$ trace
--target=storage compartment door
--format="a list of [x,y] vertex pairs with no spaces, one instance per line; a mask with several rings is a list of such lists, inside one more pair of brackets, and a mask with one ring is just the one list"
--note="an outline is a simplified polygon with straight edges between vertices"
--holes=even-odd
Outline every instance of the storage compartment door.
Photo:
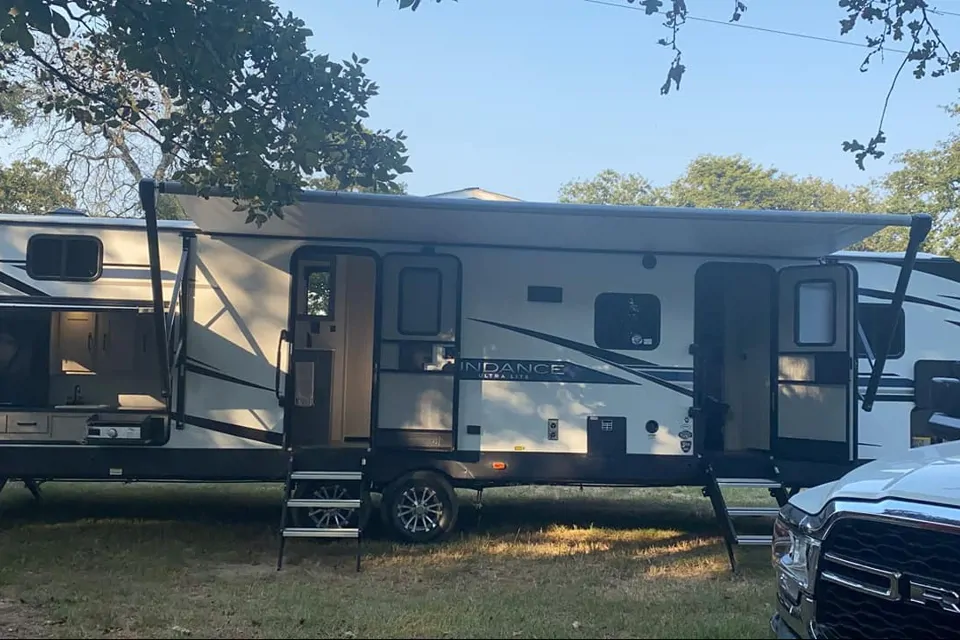
[[382,272],[381,338],[376,431],[374,438],[377,447],[390,447],[437,450],[454,449],[458,384],[458,335],[460,304],[460,263],[456,257],[445,255],[413,254],[389,254],[383,257]]
[[856,318],[856,271],[847,265],[831,264],[783,268],[779,277],[779,346],[774,451],[778,457],[814,461],[837,462],[854,460],[856,456],[857,386],[857,360],[854,354]]

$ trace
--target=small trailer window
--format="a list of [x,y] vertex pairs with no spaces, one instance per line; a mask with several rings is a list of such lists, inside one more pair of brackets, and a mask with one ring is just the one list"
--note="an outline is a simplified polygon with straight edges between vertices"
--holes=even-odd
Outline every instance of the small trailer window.
[[[874,355],[883,347],[882,343],[889,330],[890,307],[888,303],[858,303],[858,316],[859,322]],[[888,359],[896,359],[902,357],[905,352],[905,313],[900,309],[891,347]],[[858,348],[858,357],[862,358],[867,357],[867,352],[863,343],[860,339],[858,334],[857,344]]]
[[329,266],[307,267],[304,273],[306,298],[306,315],[326,318],[332,316],[333,310],[333,286],[332,271]]
[[835,282],[828,280],[798,282],[796,290],[795,344],[803,346],[826,346],[833,345],[836,340],[836,291]]
[[99,239],[91,236],[35,235],[29,239],[26,254],[26,267],[29,276],[36,280],[93,281],[98,279],[102,272],[103,247]]
[[438,269],[418,267],[406,267],[399,274],[399,297],[398,332],[407,335],[430,336],[439,334],[441,330],[442,292],[442,274]]
[[594,340],[598,347],[619,350],[653,350],[659,346],[661,325],[661,308],[659,297],[649,294],[603,293],[595,299],[595,315]]

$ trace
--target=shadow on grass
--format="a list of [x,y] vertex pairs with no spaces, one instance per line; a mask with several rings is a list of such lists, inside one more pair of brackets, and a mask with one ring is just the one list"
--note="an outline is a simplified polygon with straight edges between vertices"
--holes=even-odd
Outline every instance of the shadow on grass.
[[[731,575],[707,501],[674,491],[505,490],[488,495],[478,523],[467,500],[460,511],[466,529],[433,546],[395,544],[381,531],[364,544],[363,572],[353,572],[356,542],[301,540],[288,543],[284,572],[275,572],[281,491],[276,485],[110,485],[51,483],[44,486],[44,501],[37,505],[19,485],[5,491],[0,502],[0,597],[20,602],[26,614],[64,621],[55,628],[21,627],[20,638],[63,632],[70,636],[102,635],[115,627],[126,637],[170,637],[172,628],[189,628],[195,637],[461,637],[765,637],[770,585],[768,554],[745,549],[738,552],[743,572]],[[696,612],[679,610],[680,602],[696,603]]]
[[[282,486],[269,484],[231,485],[209,485],[134,483],[49,483],[42,486],[42,500],[38,504],[19,483],[11,483],[0,498],[0,530],[30,524],[102,523],[112,520],[114,525],[134,521],[141,527],[146,522],[191,525],[228,525],[248,531],[278,530]],[[574,489],[558,490],[551,496],[533,489],[509,489],[485,499],[481,510],[476,510],[471,500],[460,498],[459,529],[470,535],[504,536],[558,527],[585,529],[635,530],[658,529],[681,531],[694,536],[716,537],[720,530],[706,498],[679,500],[667,490],[608,489],[602,494],[578,492]],[[389,542],[391,537],[379,518],[379,501],[374,499],[374,509],[366,530],[367,538]],[[748,532],[770,526],[762,520],[745,526]]]

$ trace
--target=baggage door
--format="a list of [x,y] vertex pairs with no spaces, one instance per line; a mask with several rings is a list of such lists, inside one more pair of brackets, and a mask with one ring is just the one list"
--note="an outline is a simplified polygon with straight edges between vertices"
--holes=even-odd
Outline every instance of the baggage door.
[[857,453],[857,359],[854,352],[855,340],[857,289],[856,271],[848,265],[829,264],[825,265],[786,267],[780,271],[779,284],[778,378],[773,440],[776,457],[813,461],[840,462],[855,460]]

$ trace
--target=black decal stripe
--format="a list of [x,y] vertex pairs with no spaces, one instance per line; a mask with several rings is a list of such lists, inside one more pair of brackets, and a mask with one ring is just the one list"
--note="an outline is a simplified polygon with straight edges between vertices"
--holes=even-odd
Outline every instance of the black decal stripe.
[[206,369],[219,372],[223,370],[217,367],[204,362],[194,357],[187,355],[186,360]]
[[183,415],[181,421],[187,424],[201,428],[226,434],[249,440],[256,441],[279,446],[282,445],[282,434],[274,432],[246,427],[202,417],[189,415]]
[[609,363],[626,366],[659,367],[655,363],[649,362],[574,341],[528,329],[498,322],[475,318],[471,318],[471,320],[511,331],[571,349]]
[[188,362],[185,366],[186,370],[190,372],[220,380],[233,383],[244,386],[274,392],[273,388],[248,381],[217,371],[203,367],[193,363]]
[[688,397],[693,397],[692,390],[676,385],[637,369],[638,366],[649,368],[664,368],[654,363],[634,358],[574,341],[531,330],[502,323],[474,318],[472,320],[532,337],[576,351],[597,359],[665,388]]
[[625,379],[573,363],[564,361],[541,361],[510,359],[463,359],[461,363],[460,380],[485,380],[519,382],[534,382],[627,385],[640,386],[641,383]]
[[627,368],[612,362],[610,364],[622,369],[660,386],[671,390],[682,395],[692,398],[694,394],[692,390],[663,380],[651,374]]
[[[904,299],[907,302],[953,311],[960,313],[960,308],[948,305],[940,302],[924,299],[916,296],[906,295]],[[863,295],[880,299],[889,300],[893,300],[893,294],[889,292],[872,289],[860,288],[859,292]]]
[[0,283],[13,289],[28,295],[35,296],[48,297],[49,294],[28,284],[22,282],[6,273],[0,272]]

